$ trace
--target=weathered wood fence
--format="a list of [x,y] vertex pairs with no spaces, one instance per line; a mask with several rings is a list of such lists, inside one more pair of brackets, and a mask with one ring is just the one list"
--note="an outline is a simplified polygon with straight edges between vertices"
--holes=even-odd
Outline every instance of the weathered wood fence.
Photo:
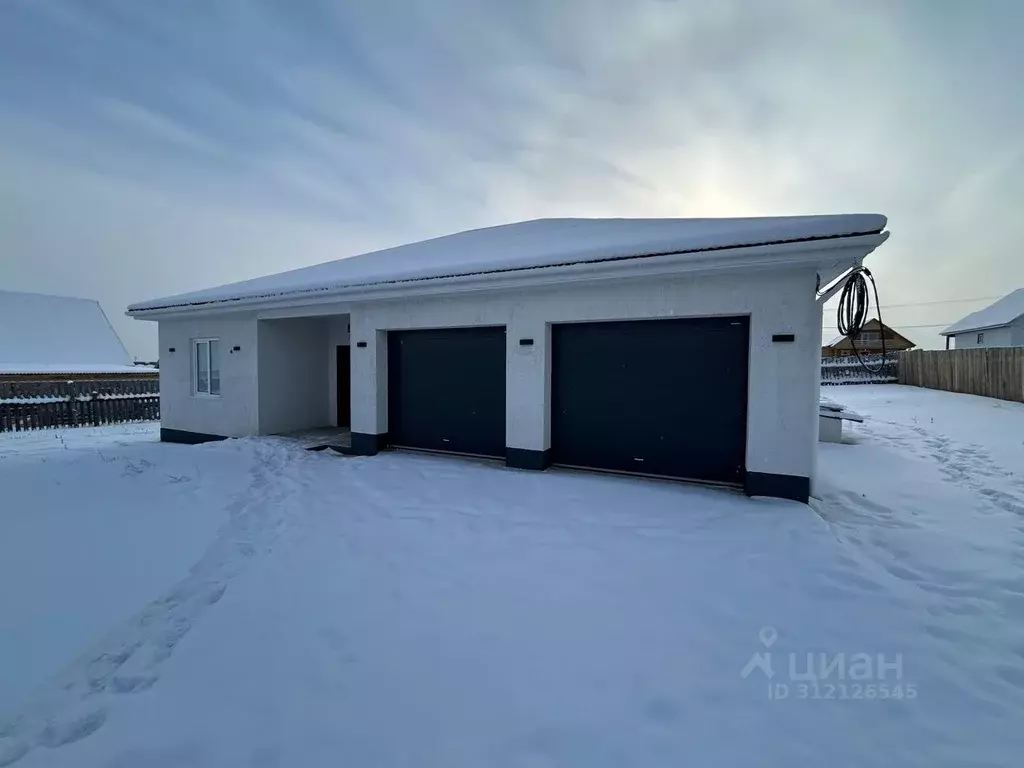
[[107,379],[60,381],[0,381],[0,432],[60,427],[94,426],[131,422],[159,420],[159,381],[155,379]]
[[[821,366],[821,385],[896,383],[898,376],[898,371],[902,352],[888,352],[880,371],[873,373],[865,369],[856,356],[823,358]],[[882,361],[880,353],[871,355],[862,355],[861,359],[872,368],[877,368]]]
[[1024,347],[926,351],[910,351],[904,352],[899,369],[899,383],[954,392],[972,394],[1020,402],[1024,402]]

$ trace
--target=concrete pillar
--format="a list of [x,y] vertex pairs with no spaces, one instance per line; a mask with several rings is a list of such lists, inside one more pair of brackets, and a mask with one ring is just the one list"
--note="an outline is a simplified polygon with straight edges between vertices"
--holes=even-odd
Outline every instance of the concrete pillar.
[[352,422],[351,445],[353,452],[364,455],[373,455],[388,444],[388,414],[387,333],[360,322],[360,316],[353,312],[351,326]]
[[806,298],[814,283],[801,277],[793,283],[791,295],[778,303],[758,308],[751,316],[746,493],[751,495],[784,497],[806,502],[809,496],[816,463],[821,354],[821,307]]
[[[820,419],[821,375],[822,356],[820,345],[820,336],[810,339],[804,350],[806,357],[807,370],[810,380],[809,384],[812,394],[809,404],[813,426],[810,433],[811,447],[809,476],[810,478],[809,494],[814,495],[818,488],[818,464]],[[815,328],[820,328],[823,317],[823,306],[816,303],[810,309],[811,319],[808,323],[808,327]]]
[[506,339],[507,348],[506,367],[506,459],[508,466],[526,469],[544,469],[549,465],[550,446],[550,325],[541,320],[517,317],[507,326]]

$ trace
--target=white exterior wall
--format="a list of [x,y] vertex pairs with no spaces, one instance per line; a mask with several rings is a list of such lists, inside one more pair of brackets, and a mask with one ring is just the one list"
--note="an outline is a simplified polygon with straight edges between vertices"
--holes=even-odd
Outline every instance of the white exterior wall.
[[[815,300],[816,270],[809,268],[713,276],[640,278],[585,284],[581,283],[504,292],[470,293],[317,307],[317,316],[298,319],[265,319],[212,315],[160,322],[162,423],[165,428],[228,436],[272,433],[336,423],[336,345],[350,342],[352,366],[352,431],[367,434],[387,433],[387,330],[488,325],[507,327],[506,446],[540,452],[550,448],[550,327],[552,323],[611,320],[738,315],[750,316],[750,343],[746,465],[747,471],[814,478],[817,449],[821,308]],[[217,336],[222,342],[222,395],[218,399],[192,395],[191,338]],[[772,342],[772,334],[795,334],[795,343]],[[534,338],[533,346],[519,346],[519,338]]]
[[[160,397],[162,428],[205,434],[234,437],[256,434],[258,430],[257,385],[257,327],[255,317],[251,316],[215,316],[162,320],[159,324]],[[193,391],[192,341],[197,338],[218,338],[220,342],[221,396],[196,395]],[[240,347],[238,352],[231,351],[234,346]]]
[[310,319],[258,320],[258,431],[262,434],[273,434],[328,425],[328,353],[329,325],[326,319],[314,318]]
[[[336,346],[348,344],[348,316],[262,320],[253,315],[205,315],[192,318],[159,321],[161,424],[162,428],[208,435],[235,437],[282,432],[336,424]],[[221,343],[221,395],[213,397],[193,394],[192,341],[197,338],[218,338]]]
[[[353,432],[380,434],[387,433],[387,330],[503,324],[508,329],[506,439],[507,447],[541,451],[549,449],[550,323],[606,320],[741,315],[750,315],[750,349],[747,450],[747,471],[813,477],[817,446],[821,308],[815,300],[816,273],[812,267],[786,272],[764,272],[730,276],[677,277],[569,285],[497,294],[470,294],[376,302],[351,306]],[[772,334],[795,333],[795,343],[772,343]],[[534,338],[534,346],[520,347],[519,338]]]
[[[1015,329],[1012,325],[999,328],[992,328],[981,331],[972,331],[954,335],[954,345],[956,349],[966,349],[1015,346],[1014,341],[1014,333]],[[977,337],[979,333],[984,333],[983,343],[977,343]]]

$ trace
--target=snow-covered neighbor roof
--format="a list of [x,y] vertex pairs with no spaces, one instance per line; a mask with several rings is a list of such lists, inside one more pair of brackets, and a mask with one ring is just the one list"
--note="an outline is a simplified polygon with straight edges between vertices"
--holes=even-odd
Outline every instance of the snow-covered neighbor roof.
[[1020,288],[1005,296],[989,306],[968,315],[942,331],[940,335],[947,336],[960,333],[999,327],[1008,325],[1024,314],[1024,288]]
[[886,217],[876,214],[718,219],[542,219],[472,230],[209,289],[131,305],[130,312],[215,303],[416,280],[443,278],[671,254],[680,254],[770,244],[877,233],[885,228]]
[[[900,333],[890,326],[880,323],[877,318],[872,318],[863,325],[862,331],[872,331],[882,329],[891,334],[894,342],[901,339],[909,343],[913,344],[907,337]],[[839,335],[828,342],[827,347],[835,347],[845,341],[850,337]]]
[[140,369],[135,366],[99,304],[94,300],[18,292],[0,291],[0,374],[54,373],[138,373]]

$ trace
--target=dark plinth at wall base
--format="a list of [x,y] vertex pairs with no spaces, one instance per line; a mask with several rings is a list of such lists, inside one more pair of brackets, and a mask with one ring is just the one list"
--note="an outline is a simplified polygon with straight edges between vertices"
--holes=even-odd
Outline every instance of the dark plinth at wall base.
[[193,445],[207,442],[225,440],[225,436],[166,428],[160,428],[160,438],[161,442],[177,443]]
[[550,464],[550,450],[536,450],[506,447],[506,465],[509,467],[530,470],[545,470]]
[[388,447],[389,443],[387,433],[381,434],[373,434],[367,433],[351,432],[351,446],[350,450],[353,455],[371,456]]
[[746,472],[745,493],[749,496],[764,496],[782,498],[807,503],[809,499],[810,481],[808,477],[772,473]]

